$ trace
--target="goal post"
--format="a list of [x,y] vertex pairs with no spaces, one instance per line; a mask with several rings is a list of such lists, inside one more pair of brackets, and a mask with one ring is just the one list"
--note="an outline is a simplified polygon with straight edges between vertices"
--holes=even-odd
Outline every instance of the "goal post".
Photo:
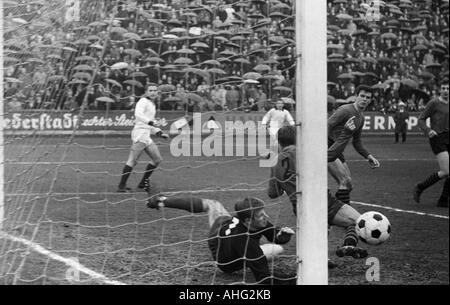
[[3,84],[4,80],[3,59],[3,20],[3,1],[0,1],[0,232],[2,231],[3,227],[5,203],[4,188],[4,137],[3,133],[4,123],[4,93]]
[[327,206],[327,143],[326,109],[327,91],[327,52],[326,44],[327,12],[326,1],[308,0],[295,1],[296,7],[296,36],[297,50],[296,105],[297,139],[297,169],[298,173],[297,186],[297,228],[298,284],[305,285],[328,285]]

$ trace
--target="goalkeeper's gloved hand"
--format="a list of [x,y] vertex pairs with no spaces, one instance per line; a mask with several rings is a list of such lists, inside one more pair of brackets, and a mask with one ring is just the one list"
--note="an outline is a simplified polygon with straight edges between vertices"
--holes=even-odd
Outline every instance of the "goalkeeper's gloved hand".
[[153,121],[150,121],[149,120],[148,125],[153,126],[154,126],[154,122]]
[[157,136],[162,138],[167,139],[169,138],[169,135],[165,133],[161,132],[163,131],[158,131],[156,134]]

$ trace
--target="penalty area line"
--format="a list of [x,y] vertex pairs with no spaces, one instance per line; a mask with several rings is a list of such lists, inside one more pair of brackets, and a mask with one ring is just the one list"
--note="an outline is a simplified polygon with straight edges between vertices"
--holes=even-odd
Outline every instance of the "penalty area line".
[[449,220],[449,216],[434,214],[427,213],[409,210],[405,210],[391,207],[373,204],[365,203],[361,202],[351,201],[351,203],[363,206],[379,208],[402,213],[412,214],[421,216],[425,216]]
[[94,271],[84,266],[75,260],[73,259],[63,257],[45,248],[40,245],[25,239],[19,237],[13,236],[4,232],[0,231],[0,238],[3,238],[11,240],[15,242],[21,243],[27,246],[31,249],[35,251],[56,261],[63,263],[74,270],[76,270],[89,276],[94,280],[100,281],[106,284],[111,285],[127,285],[119,281],[109,279],[104,275]]

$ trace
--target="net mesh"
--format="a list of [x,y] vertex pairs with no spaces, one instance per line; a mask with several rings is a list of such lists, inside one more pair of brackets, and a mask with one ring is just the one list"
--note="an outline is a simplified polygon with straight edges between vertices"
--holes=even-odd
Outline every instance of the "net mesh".
[[[143,192],[120,194],[116,191],[122,168],[129,152],[133,105],[143,93],[145,84],[156,83],[163,92],[158,106],[160,110],[178,110],[187,114],[201,110],[206,117],[217,115],[212,110],[231,113],[237,105],[216,107],[196,100],[202,97],[200,91],[189,86],[192,79],[205,80],[205,84],[238,85],[253,85],[259,78],[267,89],[269,97],[290,97],[292,88],[276,86],[280,76],[293,69],[292,8],[283,1],[222,2],[208,1],[21,1],[3,1],[3,39],[5,154],[3,163],[5,167],[4,182],[5,190],[3,226],[0,237],[0,282],[4,284],[98,283],[103,284],[221,284],[254,283],[254,278],[247,269],[228,276],[217,269],[207,246],[209,227],[207,214],[193,214],[171,209],[148,210],[145,205],[148,195]],[[169,141],[159,141],[158,145],[165,160],[152,177],[152,194],[162,192],[167,196],[208,198],[218,200],[232,213],[235,201],[248,196],[266,198],[269,170],[258,167],[259,156],[248,156],[248,145],[231,141],[235,150],[244,149],[241,156],[195,157],[191,155],[176,158],[171,155]],[[272,224],[296,227],[287,198],[277,200],[265,200]],[[295,263],[295,244],[286,244],[283,256],[269,262],[271,270],[293,271]],[[147,162],[143,157],[129,181],[130,185],[139,183]],[[257,33],[263,41],[259,47],[249,49],[244,41]],[[181,93],[170,83],[170,79],[184,81],[185,90]],[[283,25],[283,35],[273,35],[274,19]],[[161,124],[168,127],[180,117],[161,118]],[[230,134],[217,134],[218,141],[234,137]],[[229,19],[231,7],[237,13],[246,13]],[[273,69],[282,62],[282,71]],[[88,132],[83,127],[93,127],[94,131]],[[125,128],[113,131],[118,124]]]

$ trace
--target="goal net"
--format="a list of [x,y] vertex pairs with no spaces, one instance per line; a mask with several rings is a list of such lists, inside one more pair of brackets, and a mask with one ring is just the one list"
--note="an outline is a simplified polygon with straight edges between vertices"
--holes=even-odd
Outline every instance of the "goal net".
[[[144,92],[145,84],[156,83],[162,92],[159,101],[157,126],[168,132],[177,131],[180,118],[193,119],[192,113],[201,112],[200,134],[214,130],[215,138],[223,147],[211,155],[204,152],[212,146],[202,136],[190,138],[189,152],[174,157],[170,141],[156,140],[164,161],[151,177],[152,195],[162,193],[169,197],[197,197],[218,200],[232,214],[235,202],[248,196],[264,199],[271,224],[297,229],[297,222],[287,195],[271,201],[266,194],[270,170],[260,166],[262,150],[251,145],[248,132],[241,138],[223,130],[226,122],[256,130],[269,103],[256,98],[265,93],[267,100],[281,98],[293,101],[296,56],[293,10],[288,1],[171,1],[3,0],[2,4],[3,58],[0,169],[2,184],[0,190],[0,284],[215,284],[255,284],[251,270],[245,269],[230,275],[218,270],[208,248],[208,215],[169,209],[151,210],[146,207],[147,194],[135,189],[149,160],[144,154],[129,180],[133,193],[116,193],[117,187],[131,144],[130,135],[133,124],[133,106]],[[294,237],[284,248],[284,254],[268,261],[271,272],[295,273],[298,262]],[[194,147],[201,147],[199,156]]]

